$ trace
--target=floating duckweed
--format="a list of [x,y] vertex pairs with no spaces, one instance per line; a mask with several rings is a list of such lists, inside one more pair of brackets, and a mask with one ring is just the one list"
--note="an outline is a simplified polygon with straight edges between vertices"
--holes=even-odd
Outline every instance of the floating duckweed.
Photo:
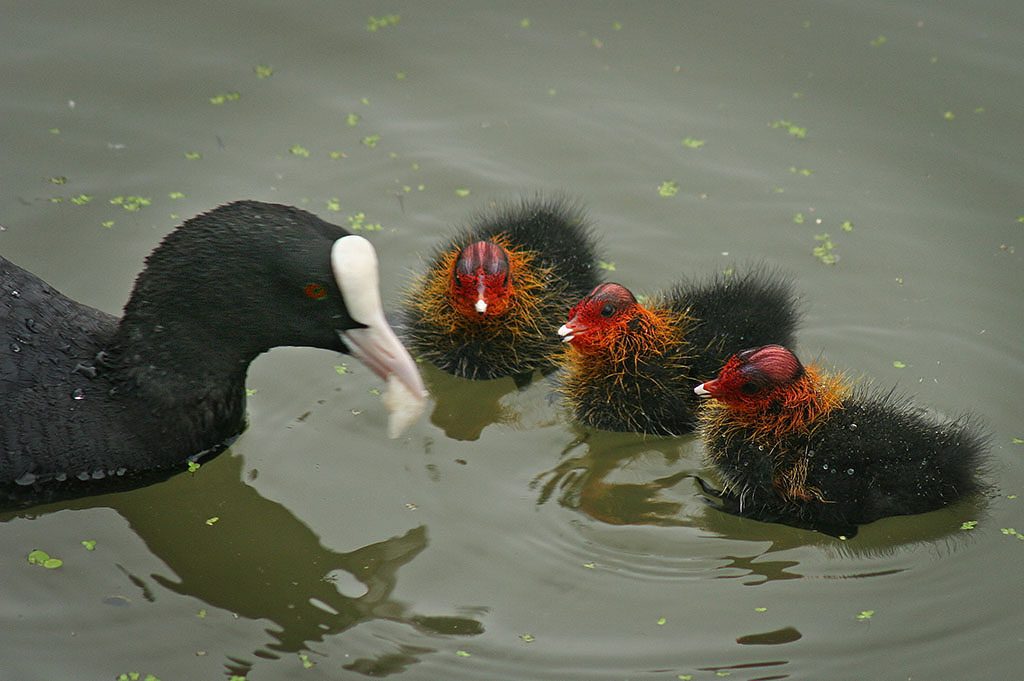
[[329,156],[332,160],[336,160],[344,158],[347,158],[347,154],[342,151],[330,151]]
[[528,18],[523,18],[520,22],[519,24],[521,28],[529,28],[531,25],[531,20]]
[[366,214],[362,212],[358,212],[347,217],[347,220],[351,229],[355,231],[365,230],[368,231],[382,231],[382,226],[378,223],[366,223]]
[[368,106],[370,105],[370,101],[368,97],[361,97],[360,102],[364,105]]
[[401,81],[406,79],[406,73],[404,72],[398,71],[400,72],[395,72],[395,79]]
[[471,193],[470,189],[466,188],[456,188],[454,192],[458,197],[463,198],[468,197]]
[[862,610],[855,618],[862,621],[869,620],[873,617],[875,612],[874,610]]
[[205,608],[201,608],[196,612],[196,616],[201,619],[205,619],[207,615],[207,611]]
[[679,186],[677,182],[672,180],[661,182],[658,189],[659,195],[663,197],[674,197],[679,191]]
[[961,524],[960,529],[963,530],[971,530],[975,529],[978,524],[978,520],[968,520],[970,521],[965,521]]
[[907,365],[902,361],[898,360],[894,360],[892,363],[893,368],[901,369],[906,368]]
[[71,198],[70,200],[73,204],[81,206],[87,204],[92,201],[93,197],[90,195],[84,194],[80,194]]
[[690,674],[681,674],[676,677],[678,681],[692,681],[694,677]]
[[246,396],[249,397],[256,395],[258,393],[258,389],[251,388],[247,388],[246,391]]
[[141,208],[151,206],[151,199],[139,196],[118,196],[111,199],[109,203],[113,205],[118,205],[128,212],[138,212]]
[[201,464],[195,461],[189,461],[187,464],[187,469],[189,473],[195,473],[201,468]]
[[169,199],[176,200],[185,198],[185,194],[181,192],[174,191],[169,193]]
[[348,113],[346,117],[346,124],[350,127],[355,127],[360,122],[361,118],[358,114],[354,113]]
[[230,101],[236,101],[240,99],[240,93],[235,91],[231,92],[219,94],[209,98],[209,102],[214,105],[220,105]]
[[1024,444],[1024,439],[1016,437],[1012,437],[1012,443],[1018,445]]
[[363,145],[369,148],[375,148],[380,140],[380,134],[375,134],[364,137],[361,141]]
[[293,145],[289,150],[292,155],[299,156],[307,159],[310,155],[310,151],[306,148],[300,145]]
[[265,79],[270,77],[273,73],[273,68],[269,66],[263,65],[256,65],[254,68],[254,72],[259,79]]
[[59,135],[61,131],[60,130],[59,128],[53,127],[48,130],[49,133],[55,135]]
[[531,643],[535,641],[535,637],[531,634],[525,633],[518,636],[523,641],[527,643]]
[[209,526],[212,526],[217,523],[220,519],[219,516],[213,516],[209,518],[204,522]]
[[115,223],[115,221],[111,220],[107,220],[100,223],[103,228],[109,229],[113,227]]
[[828,233],[814,235],[815,240],[820,243],[812,249],[813,255],[817,258],[824,264],[833,265],[839,260],[839,255],[832,252],[835,247]]
[[349,371],[346,364],[342,363],[343,364],[335,365],[334,368],[335,372],[339,375],[344,375],[350,372]]
[[978,114],[986,113],[984,112],[986,111],[985,107],[979,106],[980,107],[976,107],[973,111],[973,113]]
[[883,35],[880,35],[870,41],[870,45],[873,47],[878,47],[885,44],[888,40],[887,37]]
[[202,153],[193,151],[187,151],[184,155],[187,160],[198,160],[202,158]]
[[[131,672],[123,673],[118,676],[116,681],[161,681],[157,677],[151,674],[146,674],[144,677],[140,672],[136,672]],[[243,680],[244,681],[244,677],[237,677]],[[236,677],[232,677],[234,680]]]
[[376,32],[380,29],[396,25],[400,20],[400,15],[394,14],[378,17],[370,16],[368,20],[367,29],[370,32]]
[[955,114],[951,111],[945,111],[943,114],[943,118],[948,121],[951,121],[955,119]]
[[470,653],[464,650],[458,650],[455,652],[456,656],[463,657],[471,657]]
[[615,20],[612,24],[612,30],[618,31],[622,30],[622,26],[621,22]]
[[597,264],[600,269],[608,271],[616,271],[616,266],[614,262],[610,262],[599,260]]
[[52,557],[46,552],[38,549],[35,549],[29,553],[27,557],[29,564],[37,565],[49,569],[55,569],[63,566],[63,560]]
[[851,232],[854,228],[853,222],[849,220],[846,220],[841,223],[841,229],[846,232]]
[[1001,528],[1001,532],[1005,535],[1014,537],[1020,540],[1024,540],[1024,534],[1021,533],[1013,528]]
[[794,224],[803,224],[806,218],[802,212],[799,212],[794,215],[793,220]]
[[596,563],[592,562],[588,562],[583,564],[583,568],[584,567],[588,569],[595,569],[596,567]]
[[94,551],[97,543],[96,540],[82,540],[81,545],[88,551]]
[[784,129],[792,136],[798,139],[805,139],[808,130],[804,127],[799,126],[787,120],[780,119],[771,122],[769,126],[774,129]]
[[340,212],[341,208],[340,200],[335,197],[331,197],[326,202],[326,210],[333,212]]
[[303,668],[309,669],[315,666],[315,663],[310,659],[308,654],[299,652],[298,657],[302,664]]
[[657,621],[656,623],[658,626],[662,626],[666,624],[668,619],[664,617],[660,617]]
[[755,606],[754,611],[759,613],[763,613],[767,611],[767,607],[756,607]]
[[63,185],[67,183],[68,179],[64,176],[53,176],[48,179],[49,182],[56,185]]
[[688,148],[693,149],[699,149],[705,145],[705,141],[703,140],[690,137],[687,137],[682,140],[682,145]]

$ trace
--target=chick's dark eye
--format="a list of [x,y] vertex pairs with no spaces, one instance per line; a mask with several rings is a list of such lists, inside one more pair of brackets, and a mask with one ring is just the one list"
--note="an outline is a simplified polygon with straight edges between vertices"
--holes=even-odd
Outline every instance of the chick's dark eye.
[[613,303],[606,303],[601,307],[600,313],[602,317],[610,317],[614,314],[615,310]]
[[740,386],[740,390],[743,394],[748,395],[754,395],[760,391],[760,386],[752,381],[748,381]]

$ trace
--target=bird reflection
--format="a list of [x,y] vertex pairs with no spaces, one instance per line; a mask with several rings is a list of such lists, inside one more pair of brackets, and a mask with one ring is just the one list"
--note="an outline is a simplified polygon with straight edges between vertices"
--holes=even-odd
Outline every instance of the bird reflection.
[[[559,504],[608,525],[649,525],[697,528],[705,538],[733,541],[732,551],[721,556],[718,578],[739,579],[748,586],[804,577],[799,562],[779,553],[811,546],[837,558],[878,558],[926,544],[953,552],[970,537],[960,529],[964,519],[975,519],[985,512],[986,500],[979,498],[930,513],[882,519],[860,527],[841,537],[811,528],[799,528],[740,517],[723,510],[711,487],[698,476],[700,469],[691,467],[686,456],[691,438],[654,438],[626,433],[577,431],[577,438],[564,449],[556,466],[534,477],[530,487],[538,492],[538,506],[554,499]],[[827,576],[836,579],[871,578],[899,572],[902,568],[882,569],[870,564],[856,566],[849,573]],[[756,551],[735,553],[735,542],[749,542]],[[680,470],[667,475],[650,474],[661,465]],[[649,479],[636,480],[647,472]]]
[[[348,552],[337,552],[323,545],[317,535],[283,506],[262,496],[242,480],[242,458],[226,453],[203,465],[196,474],[180,474],[162,483],[131,492],[87,498],[49,507],[38,507],[19,515],[36,516],[61,509],[110,507],[122,515],[151,551],[167,565],[172,574],[152,574],[152,580],[171,591],[194,598],[242,617],[274,623],[267,631],[272,640],[251,653],[255,658],[271,659],[308,648],[310,644],[370,620],[382,619],[401,623],[427,635],[475,635],[484,631],[480,622],[472,618],[411,612],[406,604],[392,598],[399,569],[419,555],[428,544],[425,526],[415,527],[400,535]],[[401,651],[405,661],[397,667],[390,665],[387,657],[359,662],[376,677],[401,669],[432,649],[425,647]],[[235,674],[246,674],[255,662],[242,658],[229,658],[228,669]],[[149,589],[142,577],[128,575],[137,587]]]
[[519,390],[525,390],[542,374],[533,372],[489,380],[472,380],[451,375],[424,362],[421,366],[424,381],[435,402],[435,407],[430,417],[431,423],[443,430],[449,438],[462,441],[474,441],[479,439],[484,429],[493,424],[512,424],[519,418],[515,410],[502,403],[502,398]]
[[[631,463],[654,453],[659,454],[668,465],[680,460],[680,439],[645,437],[627,433],[593,432],[583,433],[562,452],[562,459],[555,467],[536,476],[530,486],[541,491],[537,504],[543,504],[554,496],[562,506],[576,510],[598,521],[614,525],[638,525],[693,526],[693,521],[682,513],[683,503],[663,497],[663,493],[693,474],[688,468],[667,476],[641,482],[618,482],[607,479]],[[582,447],[583,453],[570,455]]]

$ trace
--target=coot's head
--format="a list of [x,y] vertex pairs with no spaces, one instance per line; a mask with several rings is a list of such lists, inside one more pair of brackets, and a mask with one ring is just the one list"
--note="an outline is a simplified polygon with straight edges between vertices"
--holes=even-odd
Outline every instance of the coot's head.
[[788,349],[779,345],[768,345],[742,351],[730,357],[715,379],[700,384],[693,391],[702,398],[715,398],[732,405],[750,405],[759,403],[772,395],[774,391],[792,384],[804,375],[805,368],[796,356]]
[[558,331],[563,341],[571,344],[574,348],[583,352],[591,351],[606,347],[612,343],[615,337],[629,329],[629,323],[641,313],[642,309],[633,294],[622,285],[610,282],[598,285],[584,298],[569,310],[569,320]]
[[144,363],[214,375],[237,372],[261,353],[278,346],[308,346],[352,354],[389,383],[396,381],[421,401],[426,392],[415,363],[384,318],[379,289],[377,256],[369,241],[294,207],[251,201],[230,203],[191,219],[169,234],[149,257],[126,306],[119,333],[128,363],[144,358]]
[[478,241],[464,247],[458,254],[450,284],[450,295],[454,307],[467,317],[496,317],[502,315],[508,308],[512,292],[510,274],[510,262],[508,253],[502,246],[492,241]]

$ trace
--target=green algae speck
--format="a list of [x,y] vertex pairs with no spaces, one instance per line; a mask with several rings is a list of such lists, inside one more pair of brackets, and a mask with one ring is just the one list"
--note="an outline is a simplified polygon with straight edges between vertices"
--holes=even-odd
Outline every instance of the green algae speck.
[[367,25],[367,31],[372,32],[376,32],[383,28],[384,28],[396,25],[400,20],[400,15],[394,14],[378,17],[370,16]]
[[789,134],[795,138],[800,139],[806,138],[807,133],[807,129],[788,120],[780,119],[771,122],[769,125],[772,129],[785,129]]
[[659,195],[663,197],[672,197],[679,193],[679,186],[677,182],[672,180],[668,180],[661,183],[658,188]]
[[687,137],[682,140],[682,146],[692,149],[699,149],[705,145],[705,141],[703,140],[690,137]]

